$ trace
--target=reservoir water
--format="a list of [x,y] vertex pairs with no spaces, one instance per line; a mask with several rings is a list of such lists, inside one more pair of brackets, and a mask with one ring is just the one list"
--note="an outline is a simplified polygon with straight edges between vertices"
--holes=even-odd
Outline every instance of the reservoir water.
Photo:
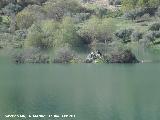
[[[160,120],[160,63],[129,64],[76,64],[72,65],[58,64],[28,64],[18,65],[7,62],[5,58],[0,58],[0,119],[5,120],[22,120],[22,118],[5,118],[4,115],[12,114],[33,115],[53,115],[55,114],[60,115],[64,114],[75,115],[75,118],[45,118],[45,120],[105,120]],[[25,118],[28,120],[31,120],[35,118]],[[38,120],[41,118],[36,118]]]

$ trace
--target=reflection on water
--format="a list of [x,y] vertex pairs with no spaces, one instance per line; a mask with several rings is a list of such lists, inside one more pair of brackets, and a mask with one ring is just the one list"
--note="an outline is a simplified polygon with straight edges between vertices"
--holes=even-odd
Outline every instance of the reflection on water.
[[34,65],[30,64],[20,65],[8,64],[3,61],[0,68],[0,115],[7,114],[52,114],[76,114],[76,120],[160,120],[160,93],[159,95],[160,87],[159,74],[160,68],[160,64],[148,64],[122,65],[118,64],[94,65],[90,64],[68,65],[40,65],[38,64]]

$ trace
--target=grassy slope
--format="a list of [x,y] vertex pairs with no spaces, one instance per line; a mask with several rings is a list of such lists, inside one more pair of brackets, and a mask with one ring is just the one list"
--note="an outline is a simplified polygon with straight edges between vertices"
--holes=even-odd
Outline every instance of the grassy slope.
[[149,26],[143,26],[142,23],[136,23],[130,20],[119,19],[117,18],[113,18],[113,22],[114,20],[116,24],[118,29],[123,29],[127,28],[125,29],[131,28],[141,32],[143,32],[147,31],[148,27]]
[[[153,45],[152,43],[147,49],[143,48],[143,46],[139,45],[138,42],[132,42],[128,43],[128,45],[127,46],[132,49],[132,50],[136,55],[139,60],[149,60],[153,57],[156,61],[158,59],[159,61],[159,55],[158,55],[160,52],[160,37],[158,40],[157,38]],[[143,33],[146,33],[148,30],[150,25],[158,21],[160,21],[158,20],[160,19],[152,17],[154,18],[152,18],[148,21],[139,23],[134,22],[130,20],[119,19],[117,18],[112,18],[113,21],[116,25],[118,30],[119,29],[126,29],[131,28]]]

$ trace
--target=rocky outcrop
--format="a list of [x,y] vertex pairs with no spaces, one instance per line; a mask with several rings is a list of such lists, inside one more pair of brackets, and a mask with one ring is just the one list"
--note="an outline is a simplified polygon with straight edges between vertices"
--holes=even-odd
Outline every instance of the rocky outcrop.
[[85,62],[88,63],[96,63],[98,61],[103,59],[101,52],[97,50],[98,51],[96,51],[89,53],[87,57],[86,58]]

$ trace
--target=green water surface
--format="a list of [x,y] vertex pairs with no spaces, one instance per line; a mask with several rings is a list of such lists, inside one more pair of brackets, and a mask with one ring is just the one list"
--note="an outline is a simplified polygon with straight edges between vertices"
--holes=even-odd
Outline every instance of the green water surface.
[[[56,114],[60,115],[63,114],[73,114],[77,116],[74,118],[69,118],[69,120],[156,120],[160,120],[160,63],[129,64],[76,64],[72,65],[58,64],[28,64],[18,65],[8,62],[6,58],[0,57],[0,120],[22,120],[19,118],[5,118],[4,115],[9,114],[22,114],[26,115],[33,114],[43,115]],[[45,118],[45,120],[68,120],[67,118]],[[28,120],[32,120],[34,118],[25,118]],[[36,118],[38,120],[41,118]]]

